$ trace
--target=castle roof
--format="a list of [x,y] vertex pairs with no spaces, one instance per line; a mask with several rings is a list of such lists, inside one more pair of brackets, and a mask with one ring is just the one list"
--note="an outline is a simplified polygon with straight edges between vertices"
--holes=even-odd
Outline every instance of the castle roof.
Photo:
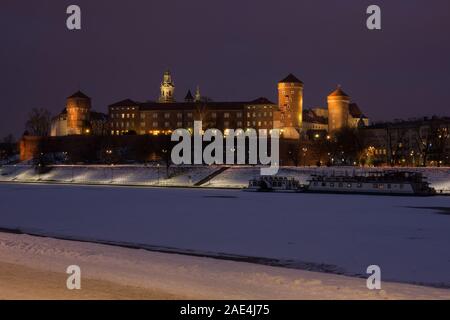
[[251,104],[256,104],[254,105],[263,104],[274,104],[273,102],[268,99],[264,97],[260,97],[254,100],[249,102]]
[[278,82],[281,83],[298,83],[302,84],[304,83],[291,73],[289,75],[280,81]]
[[317,115],[313,110],[309,109],[304,109],[303,112],[303,120],[304,122],[322,124],[328,124],[328,122],[327,118],[320,116]]
[[350,115],[354,118],[366,118],[366,117],[361,111],[359,107],[356,103],[350,103],[349,106],[349,111]]
[[185,100],[190,101],[190,100],[194,100],[194,98],[190,90],[189,89],[185,97]]
[[115,107],[138,106],[142,110],[153,110],[157,111],[174,110],[186,111],[191,110],[195,110],[199,108],[205,108],[215,110],[240,110],[249,105],[266,105],[270,104],[275,105],[275,104],[266,98],[262,97],[252,101],[230,102],[218,102],[214,101],[202,102],[191,101],[185,102],[173,102],[169,103],[151,102],[138,102],[128,99],[112,104],[108,107]]
[[342,97],[349,97],[349,95],[348,95],[344,92],[342,90],[340,86],[338,86],[337,89],[328,95],[330,97],[339,97],[337,96]]
[[85,94],[79,90],[77,92],[68,97],[68,99],[73,98],[77,98],[90,99],[90,97],[89,97]]
[[113,104],[109,105],[109,107],[124,106],[137,106],[141,103],[139,102],[137,102],[130,99],[126,99],[121,101],[120,101]]

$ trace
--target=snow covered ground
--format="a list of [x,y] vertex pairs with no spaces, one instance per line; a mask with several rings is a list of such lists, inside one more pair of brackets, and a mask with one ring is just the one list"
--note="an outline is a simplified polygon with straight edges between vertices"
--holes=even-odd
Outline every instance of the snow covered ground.
[[59,237],[130,244],[146,247],[208,255],[226,254],[253,257],[253,261],[263,258],[261,262],[317,271],[340,273],[348,275],[365,275],[367,266],[375,264],[381,267],[383,280],[387,280],[450,287],[450,198],[443,196],[425,198],[349,195],[248,193],[237,190],[140,188],[129,187],[15,184],[2,184],[0,188],[0,227]]
[[[0,181],[33,182],[54,182],[88,184],[112,184],[158,186],[192,186],[220,168],[216,166],[174,166],[169,169],[168,176],[164,166],[125,165],[111,166],[107,165],[73,166],[53,166],[51,171],[45,174],[38,174],[32,166],[27,165],[0,166]],[[259,176],[261,167],[247,166],[234,166],[215,177],[204,185],[204,187],[241,188],[248,185],[249,180]],[[354,172],[383,170],[384,169],[344,167],[321,168],[311,167],[281,167],[277,175],[293,177],[297,179],[302,183],[306,183],[312,173],[338,172],[351,174]],[[436,190],[450,193],[450,168],[401,168],[409,170],[421,172],[426,176],[431,184]]]
[[[169,299],[174,298],[201,299],[450,299],[450,290],[431,288],[402,284],[382,282],[382,290],[368,290],[364,279],[245,263],[154,252],[94,244],[12,234],[0,233],[0,269],[8,272],[0,274],[0,297],[6,299],[28,299],[115,298]],[[81,268],[81,288],[80,295],[65,288],[66,268],[74,263]],[[104,290],[110,290],[109,294],[105,294]]]
[[99,184],[138,185],[153,186],[157,185],[162,186],[191,186],[209,175],[219,168],[215,166],[179,166],[169,168],[168,173],[165,166],[123,165],[93,165],[89,166],[79,165],[62,165],[52,166],[50,171],[44,174],[38,174],[34,167],[30,165],[13,165],[0,167],[0,181],[31,182],[52,182],[82,184]]

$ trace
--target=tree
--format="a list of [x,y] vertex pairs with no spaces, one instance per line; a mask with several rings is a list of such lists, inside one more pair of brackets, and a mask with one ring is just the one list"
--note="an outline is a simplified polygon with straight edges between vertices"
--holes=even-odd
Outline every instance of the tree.
[[43,108],[33,108],[29,114],[28,119],[26,122],[26,131],[28,131],[30,135],[39,136],[48,136],[50,131],[51,115],[49,111]]
[[356,129],[352,128],[345,127],[334,133],[333,139],[330,143],[330,153],[334,159],[336,159],[343,164],[352,164],[355,162],[359,163],[363,154],[364,146],[364,138],[361,130]]

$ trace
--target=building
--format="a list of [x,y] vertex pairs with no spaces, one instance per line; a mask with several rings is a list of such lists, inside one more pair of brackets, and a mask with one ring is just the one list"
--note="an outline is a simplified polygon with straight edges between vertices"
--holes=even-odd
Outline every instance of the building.
[[283,129],[283,136],[286,138],[298,139],[300,136],[300,132],[302,127],[303,117],[303,82],[291,73],[285,78],[278,82],[278,105],[280,112],[280,122]]
[[349,102],[351,101],[349,94],[348,96],[339,85],[336,90],[329,94],[327,98],[328,108],[328,131],[330,134],[341,129],[345,127],[355,128],[358,127],[367,126],[369,123],[369,119],[362,113],[357,104]]
[[138,102],[128,99],[109,105],[110,133],[113,135],[136,134],[149,134],[153,135],[170,134],[175,130],[179,128],[185,128],[193,131],[194,121],[202,121],[203,129],[214,128],[218,129],[226,133],[227,129],[245,129],[250,128],[270,130],[279,124],[276,114],[278,110],[277,105],[265,98],[260,98],[252,101],[234,102],[193,101],[188,93],[186,101],[184,102],[161,103],[157,102]]
[[108,116],[102,113],[91,111],[91,99],[81,91],[78,91],[66,99],[66,107],[55,117],[51,120],[51,136],[83,135],[103,135],[107,134]]
[[428,118],[426,117],[421,119],[412,119],[407,121],[399,120],[392,122],[379,123],[371,125],[363,129],[364,144],[366,147],[367,156],[373,164],[424,166],[429,165],[433,166],[450,165],[450,118],[446,117],[442,118],[436,117]]

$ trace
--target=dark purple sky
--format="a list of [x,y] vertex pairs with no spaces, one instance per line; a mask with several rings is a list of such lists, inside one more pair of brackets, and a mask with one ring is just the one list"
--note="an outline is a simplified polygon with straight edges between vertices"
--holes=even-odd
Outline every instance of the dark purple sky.
[[[199,83],[202,93],[216,100],[246,100],[264,96],[276,101],[276,82],[291,72],[304,81],[305,107],[326,105],[326,95],[340,83],[371,119],[380,120],[437,114],[449,116],[450,98],[450,0],[395,0],[383,1],[347,0],[343,1],[329,0],[178,0],[164,1],[142,0],[70,0],[1,0],[0,7],[0,137],[12,132],[16,137],[22,133],[27,114],[32,107],[46,107],[55,114],[64,107],[65,97],[80,88],[93,98],[93,109],[106,112],[106,105],[128,97],[139,100],[156,99],[163,71],[169,67],[175,79],[177,99],[181,100],[189,88],[194,90]],[[82,31],[75,32],[66,30],[66,6],[77,3],[82,9]],[[382,31],[368,31],[365,25],[366,9],[372,3],[382,7]]]

